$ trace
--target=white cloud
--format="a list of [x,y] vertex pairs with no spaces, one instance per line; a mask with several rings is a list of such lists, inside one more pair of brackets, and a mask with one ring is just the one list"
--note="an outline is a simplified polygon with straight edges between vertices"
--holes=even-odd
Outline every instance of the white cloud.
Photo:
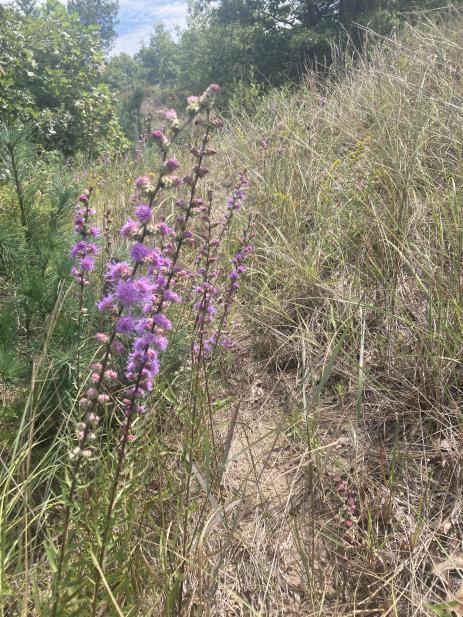
[[183,28],[185,24],[188,6],[185,0],[170,3],[158,4],[152,0],[120,0],[120,20],[118,28],[119,34],[112,51],[112,55],[124,52],[132,54],[139,50],[143,43],[148,41],[156,22],[163,22],[168,30],[174,32],[176,28]]
[[142,47],[143,43],[147,42],[152,31],[153,31],[153,27],[144,25],[145,26],[140,26],[125,34],[117,36],[113,49],[111,51],[111,55],[116,55],[123,52],[133,54],[137,52]]

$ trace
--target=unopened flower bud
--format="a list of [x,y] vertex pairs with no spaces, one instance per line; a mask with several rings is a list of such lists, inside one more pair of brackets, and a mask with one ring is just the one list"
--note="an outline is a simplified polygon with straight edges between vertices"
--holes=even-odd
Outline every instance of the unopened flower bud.
[[98,396],[98,391],[96,388],[92,387],[88,389],[86,394],[87,394],[88,399],[93,400],[97,398]]
[[86,420],[92,425],[97,425],[100,419],[98,415],[93,412],[89,412],[86,416]]
[[98,342],[102,344],[105,344],[109,342],[109,338],[107,334],[99,332],[95,334],[95,338],[97,341]]
[[152,137],[155,142],[163,148],[166,148],[169,144],[169,142],[166,136],[162,130],[158,129],[152,132]]
[[194,170],[199,177],[202,178],[209,173],[209,169],[202,167],[196,166],[194,169]]

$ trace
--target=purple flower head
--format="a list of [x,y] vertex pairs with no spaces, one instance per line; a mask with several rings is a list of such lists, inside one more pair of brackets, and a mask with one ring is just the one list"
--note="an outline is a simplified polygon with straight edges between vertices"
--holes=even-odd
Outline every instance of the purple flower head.
[[141,242],[137,242],[131,246],[130,251],[131,257],[137,262],[142,262],[146,257],[150,255],[151,250]]
[[162,336],[156,336],[155,341],[154,339],[153,343],[160,351],[164,351],[167,349],[168,345],[168,340],[166,337]]
[[168,159],[165,163],[165,168],[168,172],[172,172],[180,168],[180,164],[177,160],[172,158],[173,159]]
[[193,115],[200,111],[200,98],[197,96],[188,96],[187,99],[187,106],[186,108],[187,112]]
[[150,325],[149,320],[145,318],[141,318],[136,321],[136,323],[134,327],[134,331],[138,334],[142,334],[144,331],[149,329]]
[[248,184],[248,182],[242,171],[240,174],[240,182],[236,185],[232,194],[227,200],[227,209],[231,211],[238,211],[241,207],[246,195],[244,189]]
[[88,195],[84,194],[81,194],[79,197],[79,201],[82,203],[88,203]]
[[125,348],[123,344],[120,341],[116,340],[111,344],[111,348],[112,352],[118,355],[122,354],[125,350]]
[[160,249],[154,248],[156,249],[151,249],[145,259],[145,262],[158,269],[165,265],[165,260],[161,254]]
[[147,204],[140,204],[136,207],[135,212],[135,214],[141,223],[144,224],[149,223],[152,218],[152,211],[149,205]]
[[114,298],[112,294],[108,294],[110,295],[105,296],[98,302],[97,303],[97,307],[100,312],[111,312],[117,307],[114,303]]
[[235,344],[233,340],[229,338],[223,338],[220,342],[221,347],[226,350],[232,350],[235,346]]
[[81,269],[84,271],[90,271],[94,269],[94,260],[90,257],[88,256],[81,259],[80,262]]
[[113,262],[109,263],[107,267],[107,271],[105,277],[108,282],[115,283],[122,279],[128,278],[132,273],[132,267],[127,263],[129,262]]
[[135,183],[138,188],[142,188],[145,186],[150,184],[151,182],[151,178],[148,176],[141,176],[136,179]]
[[88,244],[85,240],[80,240],[71,247],[71,256],[74,257],[83,256],[87,254],[87,250]]
[[172,328],[172,324],[170,320],[164,315],[160,313],[156,315],[153,318],[154,323],[164,330],[171,330]]
[[120,234],[122,237],[127,239],[133,237],[138,233],[139,229],[139,223],[129,218],[127,222],[123,225],[120,231]]
[[133,331],[135,324],[135,320],[131,315],[126,315],[119,318],[117,322],[116,327],[117,332],[124,334],[128,334]]
[[156,225],[156,229],[160,235],[165,236],[171,235],[173,232],[172,228],[168,226],[165,222],[161,222]]
[[157,277],[155,285],[155,289],[158,290],[159,290],[165,287],[167,283],[167,281],[166,277],[161,274],[160,273]]
[[175,124],[178,122],[178,118],[177,113],[175,109],[168,109],[163,112],[163,115],[170,123]]
[[165,300],[177,304],[181,303],[181,299],[179,295],[175,292],[170,290],[166,290],[163,295],[164,299]]
[[133,285],[139,295],[140,300],[146,300],[153,291],[154,287],[153,283],[150,281],[149,277],[140,277],[133,282]]
[[116,288],[115,295],[116,299],[126,308],[131,306],[137,303],[140,299],[140,293],[133,282],[128,281],[124,281],[120,280]]
[[150,332],[146,332],[141,336],[134,341],[134,350],[139,352],[143,351],[151,345],[156,342],[156,335]]
[[89,229],[89,235],[95,238],[98,238],[101,234],[101,233],[98,227],[97,227],[94,226]]
[[154,141],[160,145],[162,146],[166,146],[168,144],[168,140],[166,136],[162,130],[158,129],[157,129],[153,131],[151,135]]

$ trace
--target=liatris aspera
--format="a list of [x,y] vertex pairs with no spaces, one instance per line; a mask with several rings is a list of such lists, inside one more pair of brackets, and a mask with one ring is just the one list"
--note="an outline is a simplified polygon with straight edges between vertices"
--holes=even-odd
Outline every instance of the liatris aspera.
[[[130,243],[130,260],[108,263],[105,276],[106,284],[105,295],[98,303],[99,310],[108,314],[113,325],[109,331],[96,333],[96,339],[103,347],[101,362],[94,363],[89,379],[89,386],[80,401],[84,416],[77,426],[78,444],[70,454],[73,463],[70,487],[65,508],[63,533],[53,588],[51,617],[56,617],[59,605],[59,590],[68,540],[72,508],[82,461],[91,457],[89,442],[97,439],[94,430],[110,397],[107,388],[116,381],[124,381],[123,402],[126,419],[118,452],[118,461],[110,492],[98,561],[100,569],[104,567],[106,545],[111,525],[111,516],[127,443],[133,438],[131,430],[134,415],[144,410],[142,400],[153,387],[154,380],[159,371],[160,353],[166,349],[168,343],[166,335],[171,328],[171,323],[165,312],[169,306],[181,302],[180,296],[174,289],[183,269],[177,266],[182,245],[188,245],[191,239],[188,224],[195,211],[195,195],[197,182],[205,175],[202,164],[212,127],[221,125],[210,121],[209,112],[218,86],[212,84],[200,98],[195,110],[188,109],[188,117],[181,126],[171,109],[166,115],[169,125],[166,129],[156,129],[152,134],[153,142],[159,146],[162,162],[156,182],[148,175],[137,179],[137,187],[146,198],[146,203],[140,203],[135,209],[134,216],[121,227],[121,236]],[[167,158],[169,149],[181,132],[203,111],[206,113],[205,132],[198,164],[187,182],[172,173],[180,167],[176,160]],[[189,193],[180,227],[173,229],[163,220],[153,224],[153,207],[159,191],[184,185],[188,187]],[[112,365],[114,357],[126,351],[126,345],[130,346],[124,375],[119,375]],[[92,255],[84,255],[79,265],[86,271],[92,268],[91,262],[82,260]],[[98,581],[94,589],[93,610],[95,615],[99,586]],[[76,257],[89,248],[82,245],[74,250]],[[159,246],[152,246],[149,241],[154,237],[159,239]]]

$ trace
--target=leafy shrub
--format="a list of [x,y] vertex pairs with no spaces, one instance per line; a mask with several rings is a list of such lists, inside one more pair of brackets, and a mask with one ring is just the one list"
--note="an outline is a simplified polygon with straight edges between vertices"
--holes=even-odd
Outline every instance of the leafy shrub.
[[112,95],[102,78],[103,56],[99,49],[98,28],[82,25],[76,13],[68,13],[63,5],[56,0],[48,0],[46,4],[39,7],[36,13],[24,15],[0,5],[0,113],[35,127],[37,136],[47,148],[58,148],[67,154],[80,150],[92,154],[121,147],[123,142]]

